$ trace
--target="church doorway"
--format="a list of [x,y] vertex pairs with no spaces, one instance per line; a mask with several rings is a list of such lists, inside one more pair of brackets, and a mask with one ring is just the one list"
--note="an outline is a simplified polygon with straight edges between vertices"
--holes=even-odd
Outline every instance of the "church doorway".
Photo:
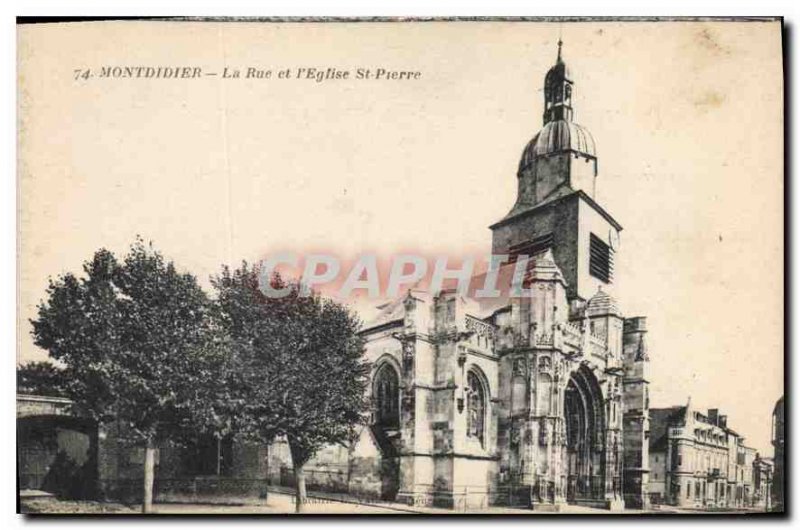
[[575,504],[589,504],[605,499],[605,422],[602,392],[596,377],[588,367],[581,365],[570,377],[567,387],[564,401],[566,428],[566,442],[567,502]]

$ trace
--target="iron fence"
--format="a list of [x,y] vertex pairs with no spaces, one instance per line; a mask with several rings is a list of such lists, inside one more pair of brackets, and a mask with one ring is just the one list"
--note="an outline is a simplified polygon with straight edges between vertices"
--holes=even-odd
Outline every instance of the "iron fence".
[[[347,493],[349,490],[349,475],[347,471],[342,469],[311,468],[304,471],[307,490],[312,490],[333,493]],[[296,481],[294,471],[291,467],[284,466],[280,468],[279,485],[292,488],[296,487]]]

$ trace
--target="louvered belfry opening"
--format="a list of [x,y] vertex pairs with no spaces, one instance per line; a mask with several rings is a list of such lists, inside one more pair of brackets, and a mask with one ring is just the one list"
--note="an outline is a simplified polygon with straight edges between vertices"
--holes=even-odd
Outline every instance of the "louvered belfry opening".
[[546,233],[548,234],[541,235],[512,246],[509,249],[509,262],[515,262],[519,256],[531,257],[547,250],[553,247],[553,233]]
[[590,234],[590,261],[589,266],[591,275],[607,283],[611,282],[613,278],[613,251],[606,243],[594,234]]

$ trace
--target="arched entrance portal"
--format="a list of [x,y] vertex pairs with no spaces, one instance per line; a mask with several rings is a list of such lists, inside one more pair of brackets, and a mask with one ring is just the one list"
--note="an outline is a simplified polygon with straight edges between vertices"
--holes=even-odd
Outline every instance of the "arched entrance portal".
[[605,499],[606,454],[605,443],[606,420],[604,412],[602,391],[596,378],[588,367],[582,365],[571,375],[566,389],[564,402],[566,427],[567,499],[569,503],[588,503]]

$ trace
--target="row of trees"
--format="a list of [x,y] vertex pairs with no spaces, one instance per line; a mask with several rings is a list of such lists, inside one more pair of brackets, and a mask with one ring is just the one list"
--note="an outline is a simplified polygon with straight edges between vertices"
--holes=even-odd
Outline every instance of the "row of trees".
[[39,304],[37,318],[32,320],[34,343],[48,351],[58,366],[38,362],[20,369],[20,385],[52,384],[53,392],[68,397],[100,423],[119,422],[129,437],[145,449],[143,512],[152,511],[155,447],[165,444],[180,444],[209,433],[219,437],[231,435],[267,445],[280,436],[288,441],[296,476],[296,509],[301,512],[306,496],[303,465],[325,444],[351,442],[368,409],[365,394],[369,367],[364,361],[359,319],[345,306],[316,295],[302,296],[298,285],[275,275],[271,279],[274,289],[289,287],[287,297],[267,298],[259,288],[259,270],[245,263],[235,270],[224,267],[212,281],[214,296],[206,294],[193,275],[181,272],[150,245],[138,238],[122,261],[103,248],[84,264],[82,277],[69,273],[49,282],[46,299]]

